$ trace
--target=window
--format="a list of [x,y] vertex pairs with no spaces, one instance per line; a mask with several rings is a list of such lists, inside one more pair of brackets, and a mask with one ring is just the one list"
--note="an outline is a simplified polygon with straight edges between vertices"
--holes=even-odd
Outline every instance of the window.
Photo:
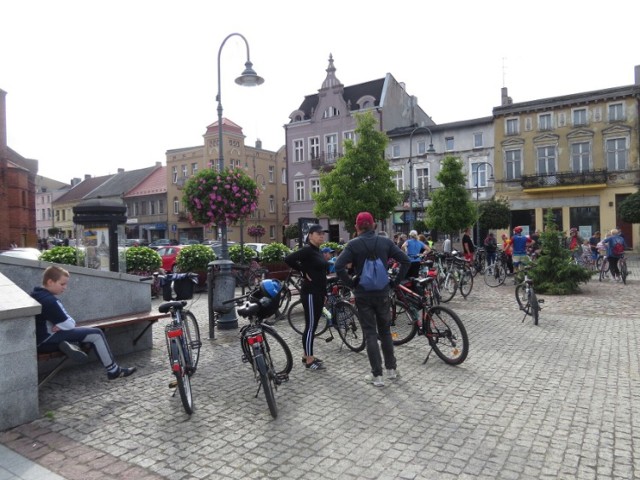
[[399,158],[400,156],[400,146],[397,144],[395,144],[391,146],[392,152],[392,158]]
[[275,199],[273,195],[270,195],[269,198],[269,212],[271,213],[275,213]]
[[330,134],[325,136],[325,150],[327,155],[327,159],[333,159],[337,158],[338,153],[337,134]]
[[446,151],[450,151],[454,150],[454,137],[445,137],[445,149]]
[[343,135],[345,140],[352,140],[354,145],[356,144],[356,136],[354,131],[346,131],[348,132],[344,132]]
[[393,180],[396,186],[396,189],[400,192],[404,190],[403,170],[398,170],[394,172],[394,176]]
[[174,197],[173,202],[173,208],[174,212],[172,212],[176,215],[179,214],[180,210],[180,203],[177,197]]
[[577,173],[586,172],[590,170],[590,156],[591,158],[590,144],[589,142],[571,143],[571,160],[572,172]]
[[522,163],[521,158],[522,154],[521,150],[505,150],[506,174],[506,180],[513,180],[521,177]]
[[422,155],[426,154],[426,141],[422,140],[417,142],[417,153],[418,155]]
[[154,215],[157,213],[156,210],[156,203],[153,201],[149,201],[149,213],[150,215]]
[[305,188],[304,181],[302,180],[297,180],[295,181],[294,182],[294,189],[295,201],[304,201],[305,199]]
[[182,167],[182,177],[185,178],[188,176],[188,166],[185,164],[183,164]]
[[546,146],[544,147],[538,147],[537,150],[538,170],[538,174],[542,175],[547,174],[551,174],[556,173],[556,163],[555,146]]
[[281,183],[285,185],[287,184],[287,179],[286,168],[282,168],[281,173]]
[[310,182],[310,189],[312,194],[315,194],[320,193],[321,188],[320,185],[320,180],[316,178],[317,179],[311,179]]
[[41,220],[46,220],[46,213],[45,209],[41,209]]
[[274,183],[275,169],[275,167],[271,165],[271,166],[268,167],[268,179],[269,183]]
[[317,137],[313,137],[309,139],[309,145],[310,157],[311,159],[318,158],[319,158],[320,154],[320,149],[319,138]]
[[587,112],[586,108],[582,108],[580,109],[574,109],[572,113],[572,118],[573,126],[582,126],[587,125]]
[[626,170],[628,152],[627,151],[625,138],[618,138],[616,139],[606,139],[606,147],[607,169],[610,170]]
[[164,200],[163,199],[159,199],[158,202],[158,214],[164,214],[165,212]]
[[472,171],[471,180],[471,187],[482,188],[487,187],[488,184],[487,179],[487,173],[488,165],[485,163],[472,163],[471,166]]
[[138,215],[139,215],[139,204],[138,202],[134,202],[133,205],[133,215],[134,217]]
[[277,228],[273,225],[272,225],[270,226],[269,227],[269,234],[271,239],[274,239],[275,237],[275,228]]
[[147,202],[143,201],[141,201],[140,204],[140,215],[147,215]]
[[293,162],[295,163],[299,163],[304,161],[304,145],[303,140],[295,140],[294,143],[294,153]]
[[194,176],[197,174],[198,170],[198,164],[196,163],[192,163],[191,166],[191,175]]
[[172,169],[172,183],[177,183],[178,175],[178,173],[177,166],[173,166]]
[[416,185],[418,189],[427,190],[429,187],[429,168],[416,168]]
[[519,133],[519,119],[517,118],[508,118],[510,119],[506,119],[506,135],[518,135]]
[[480,148],[484,146],[483,139],[483,132],[473,133],[473,144],[474,148]]
[[338,109],[334,107],[329,107],[324,111],[323,116],[323,118],[329,118],[337,116],[339,116],[340,113]]
[[552,129],[553,128],[552,123],[552,117],[550,113],[546,113],[544,114],[539,114],[538,119],[538,129],[541,131],[547,131]]
[[608,114],[610,122],[620,121],[624,121],[624,112],[622,103],[617,103],[615,104],[610,104],[608,107]]

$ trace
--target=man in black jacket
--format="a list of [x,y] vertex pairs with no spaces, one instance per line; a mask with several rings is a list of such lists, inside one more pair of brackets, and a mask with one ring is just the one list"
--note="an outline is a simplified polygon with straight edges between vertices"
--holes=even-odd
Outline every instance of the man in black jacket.
[[[366,290],[358,284],[357,278],[361,275],[365,261],[370,253],[375,254],[386,266],[389,258],[397,260],[400,264],[400,269],[395,280],[396,284],[403,280],[410,268],[410,259],[391,239],[375,235],[375,222],[370,212],[360,212],[357,217],[355,226],[358,237],[350,241],[336,260],[336,274],[347,285],[354,288],[357,309],[360,322],[365,336],[367,352],[371,367],[371,375],[367,375],[365,379],[374,385],[380,387],[384,386],[382,374],[382,360],[378,343],[378,338],[380,338],[385,367],[387,371],[387,378],[392,379],[397,378],[396,361],[390,329],[390,311],[389,288],[388,283],[382,290]],[[348,274],[346,269],[351,264],[357,275],[355,283]]]

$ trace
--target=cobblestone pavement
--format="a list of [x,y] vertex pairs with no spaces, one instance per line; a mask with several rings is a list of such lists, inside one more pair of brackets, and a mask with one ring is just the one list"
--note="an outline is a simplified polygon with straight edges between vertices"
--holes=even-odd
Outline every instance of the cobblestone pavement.
[[450,367],[432,355],[426,365],[427,341],[419,337],[396,349],[401,378],[379,389],[363,382],[369,367],[365,352],[356,354],[341,348],[339,337],[332,342],[316,341],[316,354],[326,361],[327,371],[306,371],[300,362],[301,340],[284,322],[276,325],[291,347],[295,359],[291,380],[276,391],[280,415],[273,421],[261,392],[257,399],[249,365],[241,363],[237,330],[216,332],[216,340],[208,340],[206,297],[197,298],[192,308],[199,317],[204,340],[198,372],[192,379],[197,411],[190,417],[184,414],[179,399],[171,397],[162,328],[154,326],[154,350],[121,358],[123,365],[138,365],[139,371],[131,378],[110,382],[96,363],[63,371],[39,392],[42,418],[0,434],[0,443],[67,479],[116,478],[155,479],[242,478],[331,479],[540,479],[640,479],[640,366],[639,261],[630,261],[631,276],[628,285],[594,281],[584,286],[581,294],[565,297],[540,296],[545,300],[538,327],[517,310],[513,284],[489,289],[479,276],[468,300],[455,297],[449,304],[463,319],[470,337],[470,355],[460,367]]

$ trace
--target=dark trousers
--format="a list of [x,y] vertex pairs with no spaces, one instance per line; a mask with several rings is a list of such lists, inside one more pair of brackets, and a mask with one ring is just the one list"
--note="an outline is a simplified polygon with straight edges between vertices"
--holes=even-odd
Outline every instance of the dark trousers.
[[380,340],[385,369],[396,369],[396,361],[390,328],[391,318],[391,313],[389,295],[366,296],[356,296],[356,305],[360,322],[365,338],[367,353],[371,368],[371,372],[373,376],[378,376],[382,375],[382,359],[378,342],[378,337]]
[[301,293],[301,298],[305,316],[305,329],[302,336],[303,351],[306,356],[313,356],[314,338],[325,301],[324,295],[320,294]]

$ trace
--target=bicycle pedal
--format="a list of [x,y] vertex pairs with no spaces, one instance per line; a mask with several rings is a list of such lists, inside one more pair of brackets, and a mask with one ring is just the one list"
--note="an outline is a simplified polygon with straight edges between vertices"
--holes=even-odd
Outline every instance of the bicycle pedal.
[[175,389],[177,386],[177,380],[172,380],[174,381],[169,382],[168,387],[171,389]]
[[538,299],[538,303],[541,304],[545,302],[545,300],[543,299]]
[[276,382],[279,386],[281,383],[288,382],[289,378],[288,374],[279,374],[277,375],[276,376]]
[[242,363],[249,363],[249,360],[246,355],[243,355],[242,358]]

